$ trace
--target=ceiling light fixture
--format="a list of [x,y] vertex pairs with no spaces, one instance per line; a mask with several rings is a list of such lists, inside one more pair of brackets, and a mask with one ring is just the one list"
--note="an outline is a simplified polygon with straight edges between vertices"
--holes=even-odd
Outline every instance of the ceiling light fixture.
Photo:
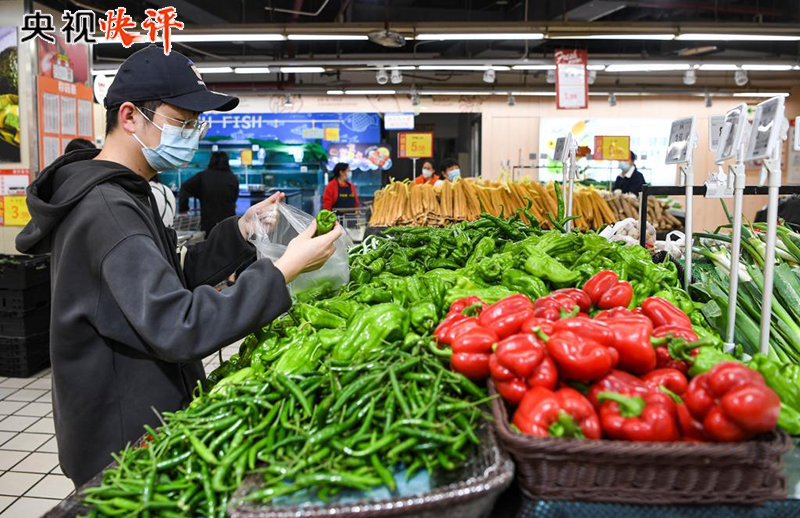
[[306,73],[323,73],[327,70],[323,67],[312,67],[314,66],[305,67],[299,66],[301,67],[281,67],[280,70],[283,73],[288,74],[297,73],[295,74]]
[[675,40],[708,41],[800,41],[800,36],[769,35],[757,34],[727,34],[705,33],[688,33],[676,36]]
[[587,70],[594,71],[604,71],[607,67],[604,65],[591,64],[586,66]]
[[737,86],[745,86],[748,82],[748,75],[746,71],[742,70],[736,70],[734,77],[734,81]]
[[779,93],[773,92],[737,92],[732,94],[734,98],[735,97],[741,97],[764,98],[769,98],[783,96],[788,96],[790,93],[780,92]]
[[514,65],[512,68],[515,70],[555,70],[557,66],[553,65],[546,65]]
[[713,102],[710,94],[709,93],[705,93],[704,100],[704,104],[706,108],[710,108],[713,106]]
[[704,71],[735,71],[739,69],[739,66],[734,64],[701,64],[699,70]]
[[516,102],[514,96],[511,94],[509,94],[507,100],[507,102],[508,106],[512,106],[512,107],[516,105]]
[[641,64],[613,64],[606,67],[605,71],[610,73],[621,72],[642,72],[665,71],[679,71],[688,70],[691,66],[687,63],[658,63],[650,64],[645,63]]
[[496,79],[496,74],[494,70],[495,69],[489,69],[484,72],[483,79],[483,81],[487,83],[494,83]]
[[416,36],[416,40],[425,40],[444,41],[463,40],[467,41],[480,40],[496,40],[500,41],[507,40],[539,40],[544,39],[544,33],[424,33]]
[[581,35],[548,35],[548,39],[555,39],[553,40],[564,39],[591,40],[659,40],[666,41],[675,39],[675,34],[667,33],[663,33],[659,34],[603,34]]
[[398,84],[402,83],[403,79],[403,75],[402,74],[399,70],[395,69],[392,69],[390,79],[392,84]]
[[344,95],[344,91],[342,90],[328,90],[327,93],[327,95]]
[[223,33],[201,34],[193,34],[189,33],[183,34],[179,33],[171,35],[171,40],[175,42],[197,42],[201,43],[208,42],[239,42],[247,41],[251,42],[270,41],[285,41],[286,37],[282,34],[258,33],[233,33],[227,34]]
[[612,107],[614,107],[618,104],[617,103],[616,95],[612,92],[613,93],[609,93],[608,98],[609,105]]
[[415,91],[411,93],[411,100],[412,106],[416,107],[420,105],[421,103],[421,99],[419,94]]
[[492,95],[492,92],[482,91],[435,91],[421,91],[419,95],[442,96],[481,96]]
[[554,84],[556,81],[556,75],[555,70],[548,70],[546,76],[546,82],[549,84]]
[[344,95],[395,95],[397,91],[393,90],[368,90],[346,90]]
[[269,74],[271,70],[267,67],[234,67],[234,73],[239,74]]
[[368,35],[348,35],[326,34],[291,34],[286,37],[291,41],[368,41]]
[[695,84],[697,80],[696,71],[693,69],[689,69],[691,70],[686,70],[683,77],[683,83],[690,86]]
[[742,65],[742,70],[757,71],[787,71],[792,69],[792,65],[781,65],[759,64],[746,64]]
[[385,85],[387,84],[389,80],[389,76],[387,72],[382,68],[381,67],[376,74],[376,82],[380,85]]
[[417,68],[422,71],[485,71],[489,70],[498,71],[506,71],[510,70],[510,67],[503,65],[421,65]]
[[524,91],[520,92],[511,92],[511,95],[516,96],[555,96],[556,94],[555,92],[535,91]]
[[202,74],[228,73],[233,73],[233,67],[222,66],[224,67],[198,67],[198,71]]
[[289,107],[289,108],[293,106],[292,99],[290,94],[285,94],[284,97],[284,107]]

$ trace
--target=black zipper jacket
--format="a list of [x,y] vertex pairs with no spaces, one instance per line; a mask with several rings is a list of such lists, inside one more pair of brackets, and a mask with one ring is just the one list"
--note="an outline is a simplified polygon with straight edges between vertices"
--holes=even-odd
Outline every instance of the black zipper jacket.
[[186,405],[197,382],[204,378],[201,359],[273,320],[291,306],[284,278],[269,260],[258,260],[241,275],[235,286],[218,292],[213,287],[254,254],[254,249],[241,237],[236,216],[222,221],[204,241],[177,254],[175,232],[162,226],[148,182],[128,168],[114,162],[93,160],[98,150],[79,150],[64,155],[46,169],[28,188],[27,201],[32,219],[16,239],[17,249],[23,253],[51,253],[52,312],[50,334],[54,416],[60,463],[65,474],[79,487],[112,461],[111,454],[143,435],[143,424],[158,425],[154,411],[174,411]]

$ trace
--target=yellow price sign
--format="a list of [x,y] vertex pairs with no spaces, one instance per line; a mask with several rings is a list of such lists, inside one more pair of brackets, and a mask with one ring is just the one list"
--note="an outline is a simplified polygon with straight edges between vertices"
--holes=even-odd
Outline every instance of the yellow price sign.
[[31,219],[26,202],[26,196],[5,196],[3,205],[4,225],[9,226],[25,226]]
[[630,136],[595,136],[595,160],[610,160],[627,161],[630,157]]
[[433,158],[433,132],[403,132],[398,134],[398,158]]
[[243,149],[240,153],[241,164],[245,166],[249,166],[252,165],[252,150],[248,149],[244,150]]
[[338,127],[334,127],[330,128],[324,128],[323,140],[327,141],[336,142],[340,141],[340,131]]

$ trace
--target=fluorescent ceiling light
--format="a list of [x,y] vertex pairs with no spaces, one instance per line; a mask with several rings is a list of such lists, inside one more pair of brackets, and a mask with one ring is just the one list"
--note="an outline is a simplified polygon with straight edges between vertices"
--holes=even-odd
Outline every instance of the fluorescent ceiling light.
[[515,70],[555,70],[557,66],[553,65],[514,65],[512,68]]
[[742,66],[742,70],[759,71],[787,71],[792,69],[792,65],[772,65],[750,64],[746,64]]
[[327,95],[344,95],[344,91],[342,90],[328,90],[327,93]]
[[554,92],[533,92],[527,91],[529,92],[511,92],[511,95],[516,97],[517,96],[554,96],[557,94]]
[[741,68],[737,65],[733,64],[701,64],[698,70],[705,71],[735,71]]
[[788,93],[752,92],[754,93],[742,92],[733,93],[733,97],[740,97],[763,98],[769,98],[781,96],[788,96]]
[[234,69],[234,73],[239,74],[269,74],[271,70],[267,67],[237,67]]
[[475,96],[492,95],[492,92],[485,91],[481,92],[477,91],[421,91],[419,95],[442,96]]
[[662,40],[666,41],[675,39],[675,34],[606,34],[584,35],[549,35],[547,39],[578,39],[582,40],[586,39],[591,40]]
[[769,35],[749,34],[725,34],[703,33],[688,33],[676,36],[675,40],[706,41],[800,41],[800,36]]
[[424,71],[484,71],[489,70],[502,71],[506,71],[510,70],[510,67],[501,65],[494,66],[490,65],[422,65],[417,68]]
[[594,71],[602,71],[606,69],[606,65],[599,65],[594,64],[590,65],[587,65],[587,70]]
[[228,73],[233,73],[233,68],[226,66],[221,67],[198,67],[198,71],[202,74]]
[[91,74],[95,76],[98,75],[114,75],[117,73],[117,69],[92,69]]
[[395,95],[397,91],[393,90],[346,90],[345,93],[347,95]]
[[605,71],[610,73],[617,72],[640,72],[663,71],[675,71],[688,70],[691,66],[688,64],[649,64],[643,63],[641,64],[613,64],[606,67]]
[[442,41],[465,40],[540,40],[544,38],[544,33],[429,33],[425,34],[420,34],[416,36],[416,40],[435,40]]
[[348,35],[326,34],[290,34],[287,38],[291,41],[365,41],[369,39],[366,35]]
[[[643,96],[658,95],[653,93],[635,92],[613,92],[616,97],[625,96]],[[610,96],[611,92],[589,92],[589,96],[600,96],[605,97]],[[671,94],[664,94],[667,95],[673,95]]]
[[320,67],[315,67],[311,66],[309,67],[281,67],[280,70],[281,72],[286,74],[297,73],[324,73],[326,68]]
[[226,34],[222,33],[202,34],[190,34],[172,33],[171,40],[177,42],[225,42],[248,41],[285,41],[285,35],[272,33],[232,33]]

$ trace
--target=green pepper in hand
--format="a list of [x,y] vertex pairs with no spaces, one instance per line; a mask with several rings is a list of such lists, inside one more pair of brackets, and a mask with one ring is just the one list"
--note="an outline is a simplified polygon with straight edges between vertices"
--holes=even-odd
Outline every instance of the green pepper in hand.
[[317,226],[315,234],[315,237],[320,236],[326,234],[331,231],[335,227],[336,223],[336,216],[334,212],[324,209],[317,214],[316,218]]

